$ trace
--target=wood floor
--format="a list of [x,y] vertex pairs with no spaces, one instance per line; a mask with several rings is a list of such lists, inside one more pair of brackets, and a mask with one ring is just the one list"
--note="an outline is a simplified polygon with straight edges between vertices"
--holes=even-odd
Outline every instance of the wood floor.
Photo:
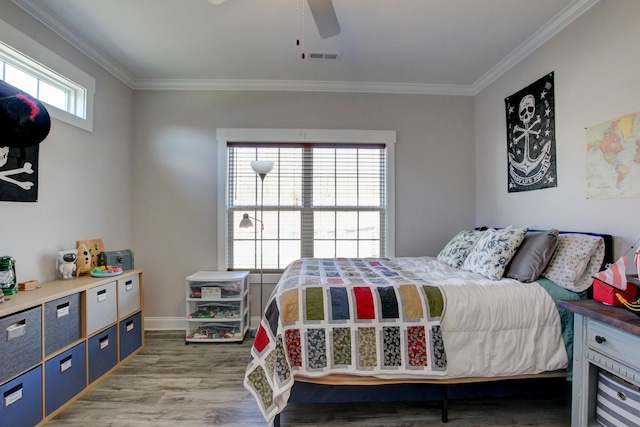
[[[184,345],[184,331],[161,332],[146,332],[146,348],[50,421],[46,426],[85,427],[126,427],[149,426],[167,427],[230,426],[266,426],[253,398],[242,386],[243,376],[248,360],[251,338],[245,339],[244,343],[202,344]],[[316,426],[409,427],[414,426],[468,427],[473,426],[533,426],[562,427],[570,425],[570,403],[568,399],[513,399],[504,398],[489,400],[472,399],[464,401],[452,400],[449,405],[449,423],[443,424],[440,420],[440,408],[437,403],[421,404],[398,403],[384,404],[290,404],[281,417],[281,427]]]

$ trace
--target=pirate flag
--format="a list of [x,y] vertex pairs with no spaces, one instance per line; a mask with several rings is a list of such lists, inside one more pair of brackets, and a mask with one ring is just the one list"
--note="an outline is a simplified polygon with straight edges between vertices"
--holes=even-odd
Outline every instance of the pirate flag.
[[0,201],[17,201],[30,202],[37,201],[38,179],[38,163],[39,143],[45,139],[49,132],[51,123],[49,114],[43,104],[36,99],[4,81],[0,81]]
[[507,130],[508,178],[508,192],[519,192],[553,187],[557,186],[555,142],[554,75],[552,72],[534,83],[505,99]]

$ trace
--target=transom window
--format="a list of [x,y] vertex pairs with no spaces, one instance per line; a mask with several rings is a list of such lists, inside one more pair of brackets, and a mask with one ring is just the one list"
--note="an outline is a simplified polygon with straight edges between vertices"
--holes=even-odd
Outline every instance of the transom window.
[[[226,141],[226,199],[225,203],[226,265],[227,269],[243,269],[271,271],[281,271],[291,262],[302,257],[372,257],[389,256],[388,195],[387,188],[389,144],[382,142],[361,143],[339,142],[260,142]],[[253,160],[268,160],[274,163],[273,170],[266,175],[263,188],[261,180],[251,167]],[[238,227],[245,213],[253,221],[253,227],[247,228]]]
[[95,79],[4,22],[0,20],[0,79],[18,88],[44,103],[51,117],[58,119],[88,131],[92,131],[93,125],[93,98],[95,90]]

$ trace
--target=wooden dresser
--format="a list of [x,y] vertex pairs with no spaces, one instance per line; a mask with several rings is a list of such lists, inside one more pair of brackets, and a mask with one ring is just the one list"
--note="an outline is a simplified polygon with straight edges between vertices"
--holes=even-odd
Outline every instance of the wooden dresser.
[[598,374],[602,369],[636,386],[640,386],[640,318],[624,308],[608,306],[594,300],[583,300],[579,301],[560,301],[559,305],[575,313],[574,327],[575,325],[573,364],[572,427],[599,426],[595,419],[598,382]]

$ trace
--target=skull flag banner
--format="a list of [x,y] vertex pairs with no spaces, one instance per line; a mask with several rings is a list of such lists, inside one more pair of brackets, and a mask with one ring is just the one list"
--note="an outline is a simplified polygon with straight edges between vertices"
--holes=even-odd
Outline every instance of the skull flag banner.
[[45,139],[49,132],[51,124],[50,117],[44,105],[36,99],[19,89],[5,82],[0,80],[0,201],[37,202],[38,186],[38,165],[39,143]]
[[554,81],[553,72],[505,99],[507,129],[508,159],[508,192],[519,192],[553,187],[557,186],[555,134]]

